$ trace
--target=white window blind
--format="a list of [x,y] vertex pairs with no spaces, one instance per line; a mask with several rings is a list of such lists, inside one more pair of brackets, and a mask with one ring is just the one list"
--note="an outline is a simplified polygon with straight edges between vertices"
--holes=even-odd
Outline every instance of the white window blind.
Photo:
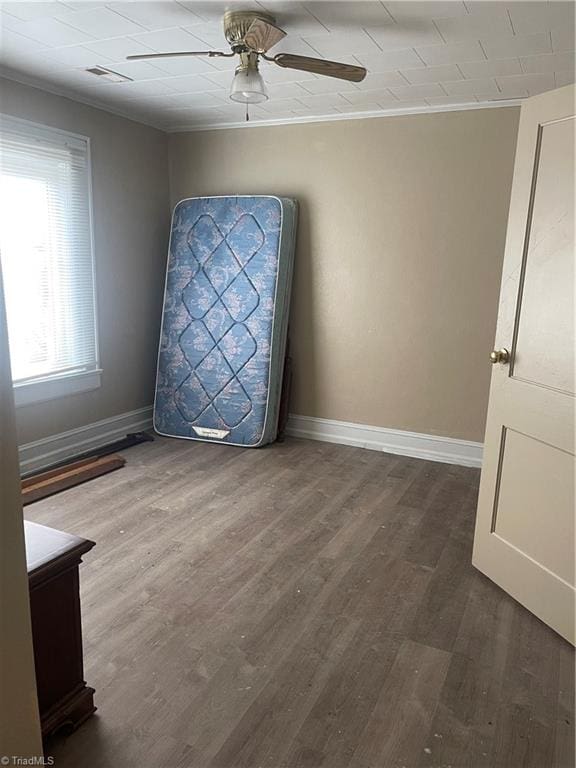
[[16,385],[78,375],[98,369],[91,225],[89,144],[87,139],[53,129],[3,116],[0,120],[0,254],[4,283],[13,379]]

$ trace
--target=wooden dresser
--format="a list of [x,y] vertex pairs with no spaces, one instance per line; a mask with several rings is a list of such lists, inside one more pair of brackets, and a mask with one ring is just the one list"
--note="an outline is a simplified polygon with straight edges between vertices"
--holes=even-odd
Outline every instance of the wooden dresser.
[[25,533],[36,675],[42,733],[46,736],[62,728],[75,729],[95,711],[93,700],[94,689],[87,686],[84,680],[79,585],[79,567],[83,555],[93,548],[94,542],[25,520]]

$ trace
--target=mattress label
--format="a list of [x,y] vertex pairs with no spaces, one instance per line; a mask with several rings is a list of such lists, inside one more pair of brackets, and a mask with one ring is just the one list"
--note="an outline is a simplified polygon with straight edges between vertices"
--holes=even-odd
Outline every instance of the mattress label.
[[206,437],[220,439],[224,438],[230,434],[230,430],[226,430],[210,428],[198,427],[193,426],[194,431],[201,437]]

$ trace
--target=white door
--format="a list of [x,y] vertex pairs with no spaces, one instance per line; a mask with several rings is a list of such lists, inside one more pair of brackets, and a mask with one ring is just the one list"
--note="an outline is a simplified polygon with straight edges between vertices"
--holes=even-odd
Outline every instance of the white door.
[[472,564],[561,635],[574,644],[575,557],[574,434],[575,429],[574,238],[574,198],[575,88],[570,86],[529,99],[522,105],[508,225],[485,442]]

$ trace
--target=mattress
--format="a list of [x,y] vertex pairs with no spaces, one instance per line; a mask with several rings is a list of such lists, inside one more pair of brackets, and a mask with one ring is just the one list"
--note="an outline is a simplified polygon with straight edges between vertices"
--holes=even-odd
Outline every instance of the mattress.
[[269,196],[227,196],[184,199],[175,206],[172,219],[154,406],[154,428],[160,435],[252,447],[272,442],[276,437],[287,331],[297,218],[297,206],[294,200]]

